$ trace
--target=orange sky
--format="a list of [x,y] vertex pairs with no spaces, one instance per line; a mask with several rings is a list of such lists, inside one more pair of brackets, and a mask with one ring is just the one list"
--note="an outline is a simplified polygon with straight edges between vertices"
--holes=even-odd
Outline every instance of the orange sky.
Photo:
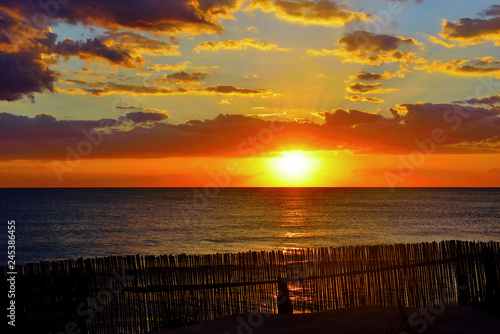
[[280,154],[275,157],[257,158],[192,158],[84,160],[75,168],[69,167],[57,170],[62,181],[55,175],[53,162],[16,161],[9,164],[9,168],[4,168],[0,176],[0,183],[6,187],[133,187],[137,186],[152,187],[245,187],[278,186],[351,187],[483,187],[500,186],[500,170],[494,166],[499,166],[500,160],[496,155],[485,154],[469,155],[422,155],[423,163],[417,166],[412,163],[409,155],[378,155],[354,156],[346,153],[318,152],[291,152],[291,154]]
[[0,186],[5,187],[150,187],[261,186],[396,187],[403,186],[500,187],[500,51],[500,7],[486,0],[461,2],[455,6],[436,1],[355,0],[349,1],[325,0],[241,0],[211,1],[199,0],[143,1],[124,6],[118,1],[74,0],[49,11],[34,0],[24,1],[4,0],[0,8],[0,74]]

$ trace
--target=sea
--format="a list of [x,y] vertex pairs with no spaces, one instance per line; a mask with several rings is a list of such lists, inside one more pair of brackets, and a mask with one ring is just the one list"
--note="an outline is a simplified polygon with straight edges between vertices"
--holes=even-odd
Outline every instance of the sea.
[[500,188],[234,188],[45,188],[41,189],[0,189],[0,216],[4,223],[0,225],[0,244],[4,250],[0,259],[2,265],[7,262],[7,222],[15,220],[16,264],[22,264],[40,261],[123,255],[200,254],[341,246],[429,242],[447,240],[500,241]]

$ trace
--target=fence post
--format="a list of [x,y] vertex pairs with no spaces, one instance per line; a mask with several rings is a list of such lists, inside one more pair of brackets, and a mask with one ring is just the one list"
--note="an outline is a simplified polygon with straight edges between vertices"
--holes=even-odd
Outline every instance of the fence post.
[[289,313],[293,313],[293,307],[290,298],[290,293],[286,282],[280,277],[278,277],[278,294],[277,298],[278,310],[278,314]]
[[458,305],[461,306],[468,306],[470,303],[470,293],[469,288],[468,279],[467,275],[461,274],[457,274],[457,287]]
[[483,260],[485,272],[486,280],[486,294],[485,299],[487,306],[496,307],[499,305],[500,293],[499,280],[497,276],[497,269],[495,263],[495,255],[492,247],[488,247],[483,249]]
[[463,253],[462,246],[462,242],[456,242],[455,246],[457,253],[457,265],[456,272],[457,278],[456,276],[457,282],[457,300],[459,306],[466,306],[470,305],[470,295],[469,282],[469,278],[466,272],[465,268],[467,264],[466,263],[465,257]]

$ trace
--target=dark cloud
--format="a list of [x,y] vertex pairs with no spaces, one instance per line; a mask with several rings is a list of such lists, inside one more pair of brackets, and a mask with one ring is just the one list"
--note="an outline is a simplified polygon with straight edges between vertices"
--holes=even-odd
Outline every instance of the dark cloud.
[[2,10],[2,5],[0,5],[0,100],[13,101],[20,99],[24,96],[28,96],[34,102],[34,92],[53,91],[53,84],[56,80],[56,73],[47,68],[47,64],[42,57],[42,52],[35,41],[39,38],[46,38],[43,33],[25,24],[22,19],[17,13],[12,11]]
[[338,41],[338,46],[344,46],[347,51],[353,51],[361,49],[372,52],[382,52],[398,50],[399,46],[414,46],[419,44],[414,39],[382,34],[371,33],[363,30],[358,30],[353,33],[348,33]]
[[163,113],[157,112],[148,112],[136,111],[138,112],[127,113],[124,117],[124,118],[133,122],[136,123],[157,122],[168,119],[169,117],[168,115]]
[[70,84],[74,84],[93,87],[98,87],[106,85],[106,82],[96,81],[75,80],[73,80],[75,79],[64,79],[60,81]]
[[369,21],[370,17],[364,13],[360,12],[353,12],[345,5],[339,4],[335,1],[329,1],[323,0],[315,1],[301,0],[303,1],[290,0],[286,1],[280,0],[251,0],[250,5],[245,9],[248,11],[259,9],[266,13],[274,12],[277,18],[284,21],[308,25],[337,26],[342,26],[349,22],[354,20],[359,21]]
[[325,112],[321,114],[325,121],[325,125],[332,126],[351,126],[361,124],[379,122],[384,120],[384,117],[380,115],[361,111],[352,109],[346,110],[340,109],[336,109],[333,113]]
[[187,85],[200,84],[204,80],[207,75],[207,72],[193,72],[189,73],[189,72],[180,71],[178,72],[172,73],[160,78],[150,80],[157,83],[174,83],[180,85]]
[[[39,140],[49,142],[62,139],[67,140],[73,140],[81,137],[81,131],[84,130],[90,131],[91,129],[99,127],[99,121],[73,121],[57,120],[51,115],[43,114],[39,114],[32,118],[25,116],[17,116],[3,111],[0,115],[0,140],[7,141],[21,142],[25,140],[29,142],[34,143]],[[117,120],[106,120],[109,124],[116,125]],[[62,145],[65,141],[59,142]],[[3,150],[7,148],[2,146]]]
[[456,22],[445,21],[440,34],[443,38],[454,41],[470,44],[475,44],[482,43],[488,40],[494,41],[496,46],[500,45],[498,41],[500,34],[500,5],[493,5],[489,8],[480,14],[484,17],[491,17],[486,19],[474,18],[461,18]]
[[[0,100],[14,101],[26,96],[34,100],[34,93],[40,93],[46,90],[54,92],[53,84],[57,78],[56,73],[48,68],[47,64],[57,63],[59,56],[67,57],[74,56],[87,60],[96,59],[102,59],[113,65],[129,68],[136,68],[142,63],[136,58],[137,64],[128,52],[119,48],[110,48],[97,38],[80,41],[75,41],[68,39],[56,43],[57,35],[50,32],[43,32],[32,33],[31,28],[27,27],[23,30],[12,21],[12,17],[0,11],[0,25],[9,29],[13,27],[25,34],[16,34],[14,39],[4,33],[0,33],[0,71],[3,75],[0,79]],[[75,80],[66,80],[66,83],[95,86],[103,86],[104,82],[87,82]]]
[[481,16],[500,16],[500,5],[492,5],[490,8],[481,12]]
[[265,94],[271,92],[268,90],[259,89],[237,88],[236,87],[229,85],[216,85],[218,86],[213,86],[205,88],[202,90],[209,92],[223,94],[249,95],[254,95]]
[[248,137],[258,137],[260,133],[273,134],[273,140],[258,152],[282,151],[284,147],[306,150],[332,150],[347,149],[366,154],[407,154],[419,148],[417,143],[432,138],[434,130],[439,129],[444,135],[444,141],[435,144],[437,153],[455,153],[500,152],[500,109],[493,108],[466,107],[454,104],[403,104],[391,110],[393,117],[388,118],[378,114],[357,110],[338,109],[332,112],[321,113],[325,124],[297,122],[277,122],[239,115],[220,115],[214,119],[189,121],[185,124],[173,125],[165,122],[166,115],[158,113],[131,113],[116,120],[76,121],[59,121],[48,115],[40,115],[33,118],[4,113],[0,114],[0,160],[21,159],[66,159],[69,146],[76,150],[83,141],[88,140],[89,133],[96,138],[101,138],[100,142],[86,158],[155,158],[175,156],[240,156],[254,152]]
[[200,95],[215,94],[230,95],[253,96],[257,95],[264,96],[272,96],[279,95],[267,89],[259,89],[239,88],[229,85],[220,85],[201,88],[186,88],[182,87],[175,89],[162,86],[142,85],[135,85],[119,84],[112,82],[107,82],[105,87],[101,88],[83,89],[72,92],[77,93],[88,94],[96,96],[100,96],[114,94],[148,95],[172,95],[187,94]]
[[154,108],[145,108],[128,105],[129,106],[115,106],[115,109],[122,110],[126,110],[143,111],[148,111],[165,113],[167,111]]
[[472,142],[482,142],[490,140],[498,136],[500,125],[498,115],[500,115],[500,108],[494,107],[489,109],[478,107],[468,107],[455,104],[443,104],[420,103],[418,104],[403,104],[399,105],[405,114],[403,119],[406,127],[409,131],[421,132],[430,131],[437,128],[446,129],[451,129],[448,133],[448,143],[453,144]]
[[232,12],[237,11],[240,2],[236,0],[222,0],[218,1],[208,0],[195,0],[191,1],[181,0],[158,1],[154,0],[137,1],[133,0],[110,0],[106,1],[96,0],[77,0],[65,1],[64,5],[59,5],[57,1],[47,3],[56,4],[58,8],[50,8],[54,14],[52,18],[40,10],[39,0],[20,1],[16,0],[2,0],[1,6],[17,11],[26,18],[32,18],[42,28],[45,19],[49,25],[54,21],[61,20],[70,24],[77,24],[92,25],[116,31],[120,28],[141,30],[152,32],[187,32],[191,33],[220,32],[223,28],[218,21],[222,18],[229,18]]
[[345,97],[347,100],[355,102],[362,102],[379,103],[383,103],[384,101],[385,100],[373,97],[368,97],[356,95],[349,95]]
[[108,31],[104,35],[99,37],[108,47],[116,47],[138,57],[142,56],[144,54],[150,54],[160,56],[180,56],[181,54],[178,50],[178,46],[169,44],[158,39],[152,39],[134,32],[115,32]]
[[372,33],[359,29],[352,33],[348,33],[338,41],[337,46],[342,47],[334,50],[324,49],[320,50],[306,49],[306,54],[310,56],[326,56],[330,55],[338,57],[344,62],[350,62],[371,65],[375,66],[384,63],[391,63],[395,62],[406,63],[427,63],[425,59],[417,57],[413,51],[404,51],[407,49],[414,48],[421,45],[415,39],[385,34],[380,34]]
[[500,95],[492,95],[494,96],[490,96],[482,98],[474,98],[462,101],[457,101],[454,103],[472,104],[474,105],[479,104],[483,104],[492,106],[498,104],[500,104]]
[[490,57],[485,57],[483,58],[476,58],[469,60],[452,60],[448,62],[444,62],[436,60],[429,64],[419,65],[415,66],[415,69],[424,70],[428,72],[440,72],[458,75],[483,75],[500,74],[500,62]]
[[382,85],[379,83],[369,84],[361,83],[363,82],[358,82],[353,84],[352,84],[347,87],[346,90],[351,93],[359,93],[363,94],[368,93],[374,93],[378,94],[383,93],[393,91],[397,90],[393,88],[387,88],[387,89],[379,87]]
[[53,70],[48,69],[41,57],[41,54],[35,49],[28,49],[17,52],[8,53],[6,52],[0,52],[0,100],[9,101],[14,101],[26,96],[34,100],[34,92],[40,93],[47,90],[53,92],[54,90],[53,84],[56,80],[56,74]]
[[[13,11],[2,10],[0,3],[0,51],[9,52],[15,52],[19,51],[20,47],[28,41],[34,38],[43,38],[44,34],[40,31],[32,27],[23,20],[23,18]],[[34,44],[29,46],[34,47]]]
[[364,80],[379,80],[383,79],[383,75],[381,74],[374,73],[370,73],[363,71],[357,73],[356,74],[354,77],[355,79]]
[[77,56],[81,59],[87,60],[94,59],[105,59],[109,64],[119,66],[126,68],[135,68],[139,65],[133,63],[134,61],[128,52],[119,48],[110,48],[97,38],[93,38],[85,41],[74,41],[69,39],[65,39],[49,48],[49,52],[64,56],[64,57]]

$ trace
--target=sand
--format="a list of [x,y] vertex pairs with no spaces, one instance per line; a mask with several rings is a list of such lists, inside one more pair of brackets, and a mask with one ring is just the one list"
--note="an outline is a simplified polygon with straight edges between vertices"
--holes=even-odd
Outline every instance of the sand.
[[[500,318],[480,308],[451,306],[438,309],[405,309],[406,317],[396,308],[370,306],[336,310],[310,314],[282,314],[278,315],[260,314],[240,314],[218,319],[195,325],[154,333],[159,334],[216,333],[225,334],[279,334],[283,333],[292,334],[372,333],[395,333],[399,334],[414,333],[447,333],[462,334],[500,333]],[[414,324],[413,331],[408,331],[401,326],[401,318],[406,318]],[[431,329],[437,329],[437,331],[425,331],[424,327]]]

